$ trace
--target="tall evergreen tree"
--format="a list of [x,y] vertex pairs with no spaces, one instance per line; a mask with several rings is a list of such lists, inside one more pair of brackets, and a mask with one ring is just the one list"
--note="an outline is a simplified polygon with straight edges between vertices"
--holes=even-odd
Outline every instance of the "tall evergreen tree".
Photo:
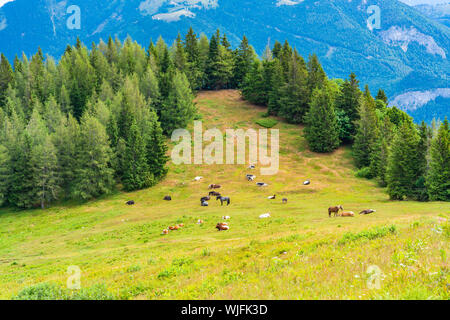
[[302,57],[298,55],[296,51],[291,56],[289,67],[289,72],[287,76],[287,82],[281,90],[281,96],[279,102],[281,108],[280,109],[279,115],[283,117],[288,121],[292,123],[302,123],[305,115],[309,109],[310,96],[308,92],[308,72],[306,68],[306,65]]
[[310,97],[316,88],[322,89],[326,85],[327,81],[327,77],[322,67],[316,54],[312,54],[314,55],[310,56],[307,65],[308,74],[307,80],[307,84],[308,90]]
[[429,196],[432,201],[450,201],[450,132],[449,121],[446,119],[440,126],[436,136],[432,140],[430,152],[430,168],[427,175],[426,184]]
[[13,177],[13,173],[11,169],[10,155],[7,148],[0,144],[0,206],[4,205],[7,201],[10,184]]
[[146,159],[146,150],[145,143],[135,121],[133,121],[129,131],[129,135],[126,144],[124,159],[125,166],[122,169],[122,178],[121,180],[126,191],[132,191],[142,189],[151,186],[153,183],[153,176],[150,171]]
[[360,98],[359,107],[359,119],[356,123],[356,134],[353,146],[353,153],[356,165],[359,168],[368,167],[370,164],[370,159],[371,155],[374,150],[377,139],[378,132],[378,123],[374,104],[372,100],[366,96]]
[[386,95],[386,94],[383,89],[379,89],[378,94],[377,92],[376,100],[380,100],[384,102],[386,104],[388,104],[388,99]]
[[162,129],[158,121],[153,121],[151,129],[147,137],[146,141],[147,155],[147,161],[150,171],[153,175],[156,180],[159,180],[166,176],[168,169],[166,166],[167,161],[169,160],[167,153],[168,148],[165,142]]
[[196,108],[193,101],[193,95],[186,77],[183,73],[176,72],[171,89],[162,109],[160,119],[163,129],[166,134],[171,134],[173,130],[180,128],[185,128],[189,121],[192,120],[196,112]]
[[60,189],[57,157],[55,148],[48,135],[46,135],[42,144],[35,145],[32,150],[32,156],[33,184],[36,188],[35,193],[36,200],[40,203],[41,208],[44,209],[47,204],[58,198],[58,194]]
[[72,192],[74,197],[86,200],[97,197],[101,195],[109,193],[113,190],[114,184],[113,176],[115,172],[110,168],[111,154],[111,150],[105,128],[102,125],[97,119],[86,113],[81,120],[80,133],[80,142],[77,151],[77,168],[75,172],[75,179]]
[[345,117],[345,116],[349,118],[349,130],[347,134],[341,138],[345,142],[352,142],[354,138],[356,132],[355,121],[359,120],[359,115],[358,111],[359,107],[359,100],[362,94],[359,88],[359,82],[356,78],[356,74],[352,73],[351,74],[348,80],[345,80],[341,87],[341,91],[336,100],[336,108],[343,111],[343,115],[341,116]]
[[238,88],[241,88],[246,76],[250,71],[253,65],[254,61],[254,50],[249,44],[247,37],[244,35],[242,40],[237,50],[234,66],[233,73],[233,85]]
[[12,68],[9,62],[6,57],[2,53],[0,56],[0,107],[4,105],[5,101],[6,92],[8,88],[9,85],[13,86],[13,82],[14,76]]
[[392,143],[388,160],[387,173],[387,181],[388,193],[393,200],[403,200],[406,198],[413,198],[416,194],[416,183],[421,174],[420,169],[420,164],[417,163],[417,148],[420,142],[420,137],[413,123],[411,122],[404,122],[401,127],[397,130]]
[[305,137],[308,142],[310,149],[315,152],[320,152],[324,153],[333,151],[338,147],[340,142],[339,140],[337,124],[337,118],[334,109],[333,100],[329,91],[326,86],[324,89],[315,89],[311,103],[311,108],[305,118]]

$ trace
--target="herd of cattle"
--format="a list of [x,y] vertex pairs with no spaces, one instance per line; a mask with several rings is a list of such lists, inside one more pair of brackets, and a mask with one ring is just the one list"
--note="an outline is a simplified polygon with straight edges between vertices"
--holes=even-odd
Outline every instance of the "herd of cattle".
[[[216,201],[220,199],[222,207],[225,202],[227,206],[230,205],[231,201],[230,197],[224,197],[214,189],[221,189],[221,185],[215,184],[210,184],[208,188],[210,191],[208,196],[202,197],[201,196],[200,203],[203,208],[209,206],[208,202],[212,197],[216,197]],[[351,211],[345,211],[342,205],[332,207],[328,207],[328,212],[330,218],[334,212],[334,217],[353,217],[356,215]],[[184,227],[184,224],[177,224],[179,225],[170,226],[162,231],[162,235],[167,235],[171,231],[179,230]],[[228,223],[222,222],[217,223],[215,228],[221,231],[229,230],[229,227]],[[368,215],[377,211],[369,208],[358,213],[361,215]],[[249,181],[255,181],[256,176],[248,173],[245,178]],[[270,217],[270,213],[266,213],[259,216],[261,219]],[[262,187],[268,186],[268,184],[261,182],[257,182],[256,185]],[[168,201],[172,200],[172,196],[166,195],[163,200]],[[134,199],[126,202],[127,205],[135,205]],[[194,181],[199,181],[204,178],[199,176],[194,178]],[[302,185],[309,185],[312,183],[307,179]],[[272,200],[276,199],[276,195],[268,196],[268,199]],[[285,204],[288,202],[288,198],[282,198],[282,203]],[[231,218],[228,216],[223,216],[221,220],[227,220]],[[199,219],[196,224],[200,225],[203,224],[203,220]],[[251,169],[255,169],[254,164],[248,168]]]

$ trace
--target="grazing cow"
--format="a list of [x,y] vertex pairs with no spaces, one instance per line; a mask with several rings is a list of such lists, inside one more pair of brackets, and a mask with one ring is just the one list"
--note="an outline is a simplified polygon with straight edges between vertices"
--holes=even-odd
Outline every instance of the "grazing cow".
[[266,214],[261,214],[259,217],[260,219],[267,218],[271,217],[270,213],[264,213]]
[[231,202],[229,197],[227,197],[217,196],[216,199],[216,201],[219,200],[221,201],[221,204],[222,206],[225,201],[227,203],[227,207],[230,203]]
[[248,181],[253,181],[257,178],[256,177],[255,175],[247,174],[246,177]]
[[276,197],[276,195],[272,195],[274,196],[269,196],[268,199],[275,199]]
[[287,198],[283,198],[282,201],[283,204],[285,204],[289,201],[288,200]]
[[307,181],[304,181],[303,185],[310,185],[311,182],[309,180],[305,180]]
[[221,194],[215,191],[210,191],[209,194],[209,196],[220,196]]
[[204,201],[205,202],[201,202],[201,206],[204,207],[208,207],[209,206],[208,202]]
[[169,234],[169,230],[168,229],[164,229],[162,232],[163,235],[165,235]]
[[203,220],[199,219],[198,218],[197,224],[202,224],[205,222]]
[[222,219],[225,220],[229,220],[230,218],[230,216],[223,216]]
[[263,182],[257,182],[256,185],[262,187],[268,186],[269,185]]
[[331,217],[331,213],[334,213],[335,218],[339,212],[339,210],[342,210],[343,212],[344,209],[342,205],[338,205],[338,206],[328,208],[329,217]]
[[193,179],[196,181],[198,181],[204,178],[200,176],[198,176]]
[[354,217],[354,212],[350,211],[344,211],[340,214],[338,214],[338,216],[343,217]]
[[370,214],[376,212],[376,210],[370,209],[366,209],[368,210],[364,210],[359,213],[361,216],[361,214],[364,215]]
[[206,202],[210,200],[211,198],[208,196],[204,197],[203,197],[199,200],[202,202]]
[[163,200],[167,201],[171,201],[172,200],[171,196],[165,196]]
[[217,184],[210,184],[209,187],[209,189],[217,189],[221,188],[221,186]]
[[221,223],[217,223],[216,227],[218,230],[219,231],[229,230],[229,227],[227,223],[219,222]]
[[135,204],[134,200],[129,200],[131,201],[127,201],[126,204],[129,205],[134,205]]

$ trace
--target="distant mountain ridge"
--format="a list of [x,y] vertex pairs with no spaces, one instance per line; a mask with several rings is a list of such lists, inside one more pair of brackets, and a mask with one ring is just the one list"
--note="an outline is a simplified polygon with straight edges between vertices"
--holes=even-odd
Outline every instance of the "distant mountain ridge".
[[[108,2],[79,0],[74,3],[66,1],[48,0],[25,1],[17,0],[0,7],[0,49],[10,59],[24,51],[28,56],[35,52],[38,46],[55,57],[59,57],[68,43],[74,44],[77,35],[87,45],[102,38],[106,40],[109,34],[123,39],[128,35],[143,45],[147,46],[151,38],[155,41],[160,34],[169,42],[173,41],[180,31],[183,35],[191,25],[196,32],[210,35],[218,28],[225,32],[233,46],[237,46],[243,35],[247,36],[260,55],[270,38],[272,46],[275,40],[283,41],[287,39],[305,57],[312,53],[317,53],[327,73],[333,77],[346,78],[352,71],[356,73],[362,84],[368,83],[373,91],[384,87],[392,101],[415,116],[417,121],[424,120],[430,121],[434,117],[443,118],[450,115],[450,100],[447,96],[435,95],[450,88],[450,28],[429,18],[424,14],[396,0],[331,0],[327,1],[301,0],[197,0],[113,0]],[[81,30],[69,30],[65,24],[70,14],[66,13],[67,6],[77,4],[81,10]],[[379,6],[381,14],[381,29],[368,29],[368,8],[373,5]],[[414,102],[414,96],[420,96],[423,105]]]

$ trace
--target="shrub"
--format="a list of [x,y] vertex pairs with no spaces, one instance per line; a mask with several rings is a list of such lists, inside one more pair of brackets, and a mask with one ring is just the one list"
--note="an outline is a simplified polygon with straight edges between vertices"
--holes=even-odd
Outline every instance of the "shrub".
[[23,288],[17,295],[12,297],[13,300],[111,300],[116,299],[114,295],[108,291],[106,285],[102,284],[97,284],[87,288],[83,288],[79,290],[73,290],[65,289],[53,283],[41,283]]
[[277,120],[270,118],[263,118],[255,121],[255,123],[263,127],[267,128],[271,128],[275,126],[278,122]]
[[53,283],[40,283],[35,285],[34,285],[23,288],[17,295],[12,297],[13,300],[64,300],[65,298],[63,291],[60,287]]
[[355,176],[359,178],[372,179],[374,178],[373,173],[371,171],[370,167],[364,167],[356,172]]
[[338,241],[338,244],[344,244],[348,242],[356,241],[362,239],[366,239],[371,240],[389,235],[390,234],[395,234],[397,231],[397,227],[394,225],[390,225],[392,226],[387,226],[379,227],[369,230],[364,231],[357,233],[353,233],[349,232],[345,234],[344,235],[342,239]]
[[106,285],[104,284],[96,284],[91,287],[87,288],[81,288],[83,289],[77,291],[73,291],[72,296],[71,294],[70,300],[114,300],[115,298],[113,294],[108,291]]

